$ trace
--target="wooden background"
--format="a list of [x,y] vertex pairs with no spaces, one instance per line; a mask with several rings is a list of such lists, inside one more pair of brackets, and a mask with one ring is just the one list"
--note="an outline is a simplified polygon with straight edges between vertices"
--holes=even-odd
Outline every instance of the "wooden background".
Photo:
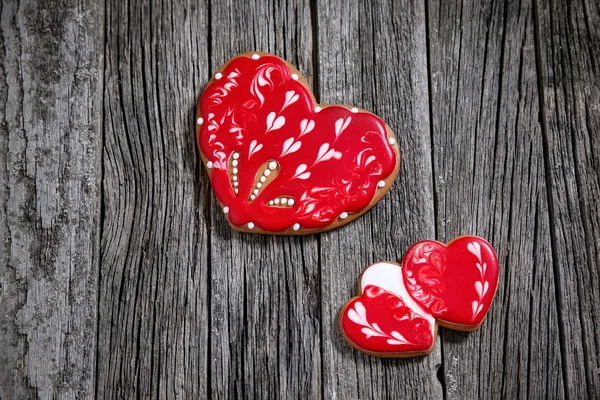
[[[174,398],[323,399],[451,399],[502,398],[579,399],[600,398],[600,4],[593,0],[421,1],[273,0],[265,1],[123,0],[1,1],[0,6],[0,399]],[[303,237],[259,236],[232,232],[218,208],[197,153],[194,132],[196,102],[211,74],[230,57],[251,50],[269,51],[291,61],[309,79],[319,102],[358,105],[385,118],[399,138],[403,162],[396,184],[377,206],[355,222],[331,232]],[[479,332],[468,334],[442,329],[434,353],[426,357],[388,361],[363,355],[345,344],[335,323],[340,306],[355,293],[359,271],[378,260],[398,261],[413,242],[430,237],[445,241],[463,233],[485,236],[497,249],[501,265],[500,284],[493,307]]]

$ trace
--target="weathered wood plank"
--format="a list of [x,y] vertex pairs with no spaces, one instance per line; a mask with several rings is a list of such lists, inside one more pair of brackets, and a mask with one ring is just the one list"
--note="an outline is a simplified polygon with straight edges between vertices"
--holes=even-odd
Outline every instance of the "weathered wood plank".
[[[359,398],[442,398],[441,376],[447,398],[595,398],[600,392],[600,271],[600,160],[599,11],[594,1],[475,2],[450,3],[374,2],[214,2],[111,1],[107,6],[106,68],[103,75],[104,5],[63,0],[48,6],[30,1],[0,2],[0,366],[0,398],[140,397]],[[321,102],[355,104],[380,114],[398,134],[404,162],[396,184],[380,204],[356,222],[326,234],[300,238],[256,236],[232,232],[216,204],[198,160],[193,132],[195,105],[210,73],[234,54],[254,49],[274,52],[296,65],[317,87]],[[442,342],[431,356],[409,360],[383,360],[363,355],[346,346],[337,329],[338,308],[355,293],[358,273],[374,260],[398,260],[415,240],[434,237],[444,241],[464,232],[486,236],[497,248],[503,269],[495,305],[479,333],[463,334],[442,330]],[[431,111],[428,107],[426,34],[429,39]],[[101,93],[104,97],[104,148],[101,137]]]
[[[319,398],[321,393],[320,314],[320,286],[316,237],[281,237],[241,234],[231,230],[215,198],[211,195],[211,206],[206,218],[211,220],[211,278],[210,282],[211,312],[210,322],[211,326],[210,357],[212,397],[217,398]],[[311,7],[308,1],[228,2],[214,1],[211,6],[212,72],[236,54],[254,50],[270,52],[284,58],[296,66],[311,83],[313,78]]]
[[437,368],[441,360],[439,342],[433,354],[419,358],[386,360],[364,355],[353,349],[344,342],[337,325],[338,312],[346,301],[357,294],[357,281],[361,270],[376,261],[389,260],[400,262],[404,253],[414,241],[435,237],[427,79],[425,16],[423,3],[407,1],[360,2],[358,6],[342,0],[318,3],[319,92],[322,103],[342,103],[360,106],[381,116],[398,136],[402,161],[399,177],[389,193],[369,212],[349,225],[321,235],[320,247],[322,286],[324,399],[382,398],[442,398],[442,387],[436,376]]
[[101,100],[102,84],[103,2],[65,0],[51,3],[4,1],[0,5],[0,399],[90,398],[94,392],[96,352],[96,314],[100,208]]
[[563,365],[566,390],[570,398],[599,398],[600,392],[600,288],[600,134],[600,4],[590,1],[558,2],[554,1],[535,1],[539,34],[539,67],[541,92],[544,111],[544,132],[547,178],[549,182],[550,217],[554,254],[554,266],[558,292],[560,339],[563,345]]
[[460,4],[432,1],[429,5],[429,24],[434,160],[439,239],[445,241],[462,234],[477,234],[490,240],[497,250],[501,267],[500,281],[494,304],[480,331],[466,334],[442,330],[447,398],[563,398],[563,388],[549,225],[541,126],[539,115],[532,3],[516,1],[496,2],[464,1]]
[[208,229],[202,214],[206,201],[207,186],[201,178],[194,134],[196,102],[208,73],[207,51],[208,23],[207,7],[194,1],[165,2],[161,1],[126,1],[114,0],[107,3],[106,58],[104,103],[105,138],[103,152],[104,177],[103,194],[104,210],[100,282],[97,395],[102,398],[207,398],[207,354],[208,332],[207,284],[208,270]]

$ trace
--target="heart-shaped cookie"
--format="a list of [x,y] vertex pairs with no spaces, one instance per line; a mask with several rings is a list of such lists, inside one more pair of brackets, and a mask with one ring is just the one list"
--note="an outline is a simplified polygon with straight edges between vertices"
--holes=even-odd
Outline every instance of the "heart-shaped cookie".
[[406,290],[402,278],[401,266],[393,263],[382,262],[371,265],[361,275],[359,286],[361,295],[352,299],[341,309],[339,320],[340,328],[346,340],[354,347],[362,351],[373,355],[391,357],[410,357],[430,353],[433,349],[436,332],[435,319],[412,299]]
[[447,245],[434,241],[420,241],[409,248],[404,257],[402,270],[405,283],[411,296],[435,317],[440,325],[461,330],[475,330],[480,326],[492,302],[497,287],[499,270],[497,256],[491,245],[483,239],[475,236],[463,236],[454,240]]
[[278,57],[262,53],[248,53],[234,58],[220,68],[208,85],[200,100],[198,109],[197,138],[201,155],[210,177],[214,192],[233,229],[250,232],[284,234],[302,234],[331,229],[346,224],[368,210],[388,191],[398,172],[400,162],[398,145],[392,131],[379,117],[365,111],[344,106],[316,104],[305,80],[295,68]]
[[390,357],[405,357],[426,354],[433,350],[438,324],[452,329],[471,331],[479,327],[491,305],[497,286],[499,270],[498,261],[494,250],[488,242],[476,236],[463,236],[445,245],[435,241],[421,241],[410,247],[404,258],[403,265],[385,262],[373,264],[361,274],[359,286],[360,296],[352,299],[342,307],[339,317],[339,325],[344,337],[350,345],[369,354]]

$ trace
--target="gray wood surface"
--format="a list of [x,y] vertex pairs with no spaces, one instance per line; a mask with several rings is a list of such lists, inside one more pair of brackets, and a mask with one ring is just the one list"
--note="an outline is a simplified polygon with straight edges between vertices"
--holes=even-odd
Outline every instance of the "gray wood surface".
[[[34,2],[10,0],[0,4],[0,399],[59,398],[228,398],[421,399],[520,398],[577,399],[600,398],[600,6],[596,1],[438,1],[334,1],[284,0],[255,1],[131,0]],[[319,102],[356,105],[379,114],[397,134],[403,163],[396,183],[380,203],[355,222],[333,231],[302,237],[257,236],[232,231],[220,211],[200,162],[194,136],[196,101],[216,68],[238,53],[254,50],[272,52],[290,61],[309,79]],[[434,352],[427,357],[387,360],[363,355],[345,344],[336,325],[339,308],[356,293],[359,271],[379,260],[399,261],[412,242],[430,237],[445,241],[462,234],[478,234],[488,239],[498,251],[502,271],[495,303],[479,332],[463,333],[442,329]]]
[[33,1],[3,1],[0,6],[0,399],[52,398],[84,398],[95,392],[96,336],[100,224],[102,93],[103,58],[102,53],[104,4],[86,0],[78,2],[66,1],[43,5]]
[[600,138],[600,6],[597,2],[577,1],[567,5],[556,1],[536,3],[539,38],[538,57],[541,102],[543,106],[542,126],[545,149],[546,177],[548,184],[548,198],[550,213],[551,238],[557,294],[560,339],[562,347],[564,385],[569,398],[600,397]]
[[564,398],[554,277],[553,273],[542,131],[540,122],[536,66],[533,10],[531,2],[483,3],[476,0],[453,4],[446,2],[431,2],[429,10],[431,101],[438,239],[445,241],[462,234],[476,234],[488,239],[496,247],[502,268],[496,298],[482,330],[471,334],[442,330],[446,392],[448,398]]
[[196,102],[208,73],[208,64],[198,61],[205,56],[208,46],[208,10],[190,1],[177,4],[113,0],[106,6],[106,55],[104,77],[103,215],[98,308],[98,352],[96,394],[99,398],[201,398],[207,396],[208,332],[208,224],[204,217],[208,187],[201,175],[193,131]]

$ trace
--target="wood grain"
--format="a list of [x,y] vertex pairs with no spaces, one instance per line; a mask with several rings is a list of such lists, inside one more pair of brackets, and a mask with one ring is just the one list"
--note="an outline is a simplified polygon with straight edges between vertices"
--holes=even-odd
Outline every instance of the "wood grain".
[[582,1],[569,2],[535,1],[539,42],[538,53],[541,100],[543,107],[543,129],[554,264],[554,270],[558,294],[560,339],[563,346],[563,371],[568,398],[600,398],[600,279],[600,134],[600,11],[598,2]]
[[460,5],[431,1],[428,15],[430,46],[435,181],[438,237],[445,241],[462,234],[475,234],[488,238],[497,250],[501,268],[501,276],[495,302],[479,332],[466,334],[443,330],[446,392],[448,398],[560,398],[564,396],[551,246],[545,176],[542,133],[539,114],[532,3],[519,1],[493,2],[463,1]]
[[430,356],[411,359],[381,359],[359,353],[345,343],[337,326],[338,313],[345,302],[357,294],[357,282],[360,272],[373,262],[385,260],[399,262],[411,243],[421,239],[434,237],[433,191],[427,79],[425,16],[423,4],[406,1],[361,2],[357,5],[344,1],[318,2],[318,22],[319,100],[323,103],[341,103],[358,106],[377,114],[385,120],[398,137],[402,162],[399,177],[389,193],[369,212],[349,225],[321,235],[320,250],[322,285],[324,399],[385,398],[443,398],[442,387],[436,376],[440,358],[440,343]]
[[[220,207],[211,194],[211,208],[205,217],[211,221],[210,254],[211,332],[210,351],[211,395],[216,398],[321,398],[320,280],[316,236],[280,237],[246,234],[232,231],[224,217]],[[237,2],[235,8],[228,2],[213,2],[211,6],[211,73],[235,55],[254,50],[276,54],[296,66],[309,81],[314,80],[311,8],[308,1]]]
[[[8,0],[0,3],[0,399],[59,398],[375,398],[516,398],[583,399],[600,397],[600,78],[600,4],[589,0],[479,1],[305,0],[232,1],[228,0],[130,0],[41,2]],[[380,115],[397,134],[403,163],[395,185],[379,204],[356,221],[328,233],[303,237],[258,236],[231,231],[217,204],[198,156],[194,134],[196,103],[212,73],[233,55],[252,50],[272,52],[295,65],[311,82],[318,101],[358,106]],[[478,333],[457,333],[442,328],[434,353],[424,358],[386,360],[364,355],[345,344],[336,323],[340,307],[357,292],[358,274],[371,263],[384,260],[399,262],[410,244],[421,239],[449,240],[460,234],[481,234],[498,250],[502,271],[495,303]]]
[[107,3],[106,58],[104,102],[104,131],[103,163],[104,169],[103,196],[102,254],[100,278],[97,394],[101,398],[205,398],[208,394],[207,352],[208,334],[208,225],[203,216],[208,187],[199,175],[199,161],[194,137],[195,105],[208,72],[206,59],[208,30],[208,8],[195,2],[129,1],[114,0]]
[[0,395],[3,400],[35,398],[88,398],[94,394],[96,350],[96,318],[100,207],[100,185],[102,61],[103,2],[62,0],[47,5],[32,1],[5,1],[0,4]]

